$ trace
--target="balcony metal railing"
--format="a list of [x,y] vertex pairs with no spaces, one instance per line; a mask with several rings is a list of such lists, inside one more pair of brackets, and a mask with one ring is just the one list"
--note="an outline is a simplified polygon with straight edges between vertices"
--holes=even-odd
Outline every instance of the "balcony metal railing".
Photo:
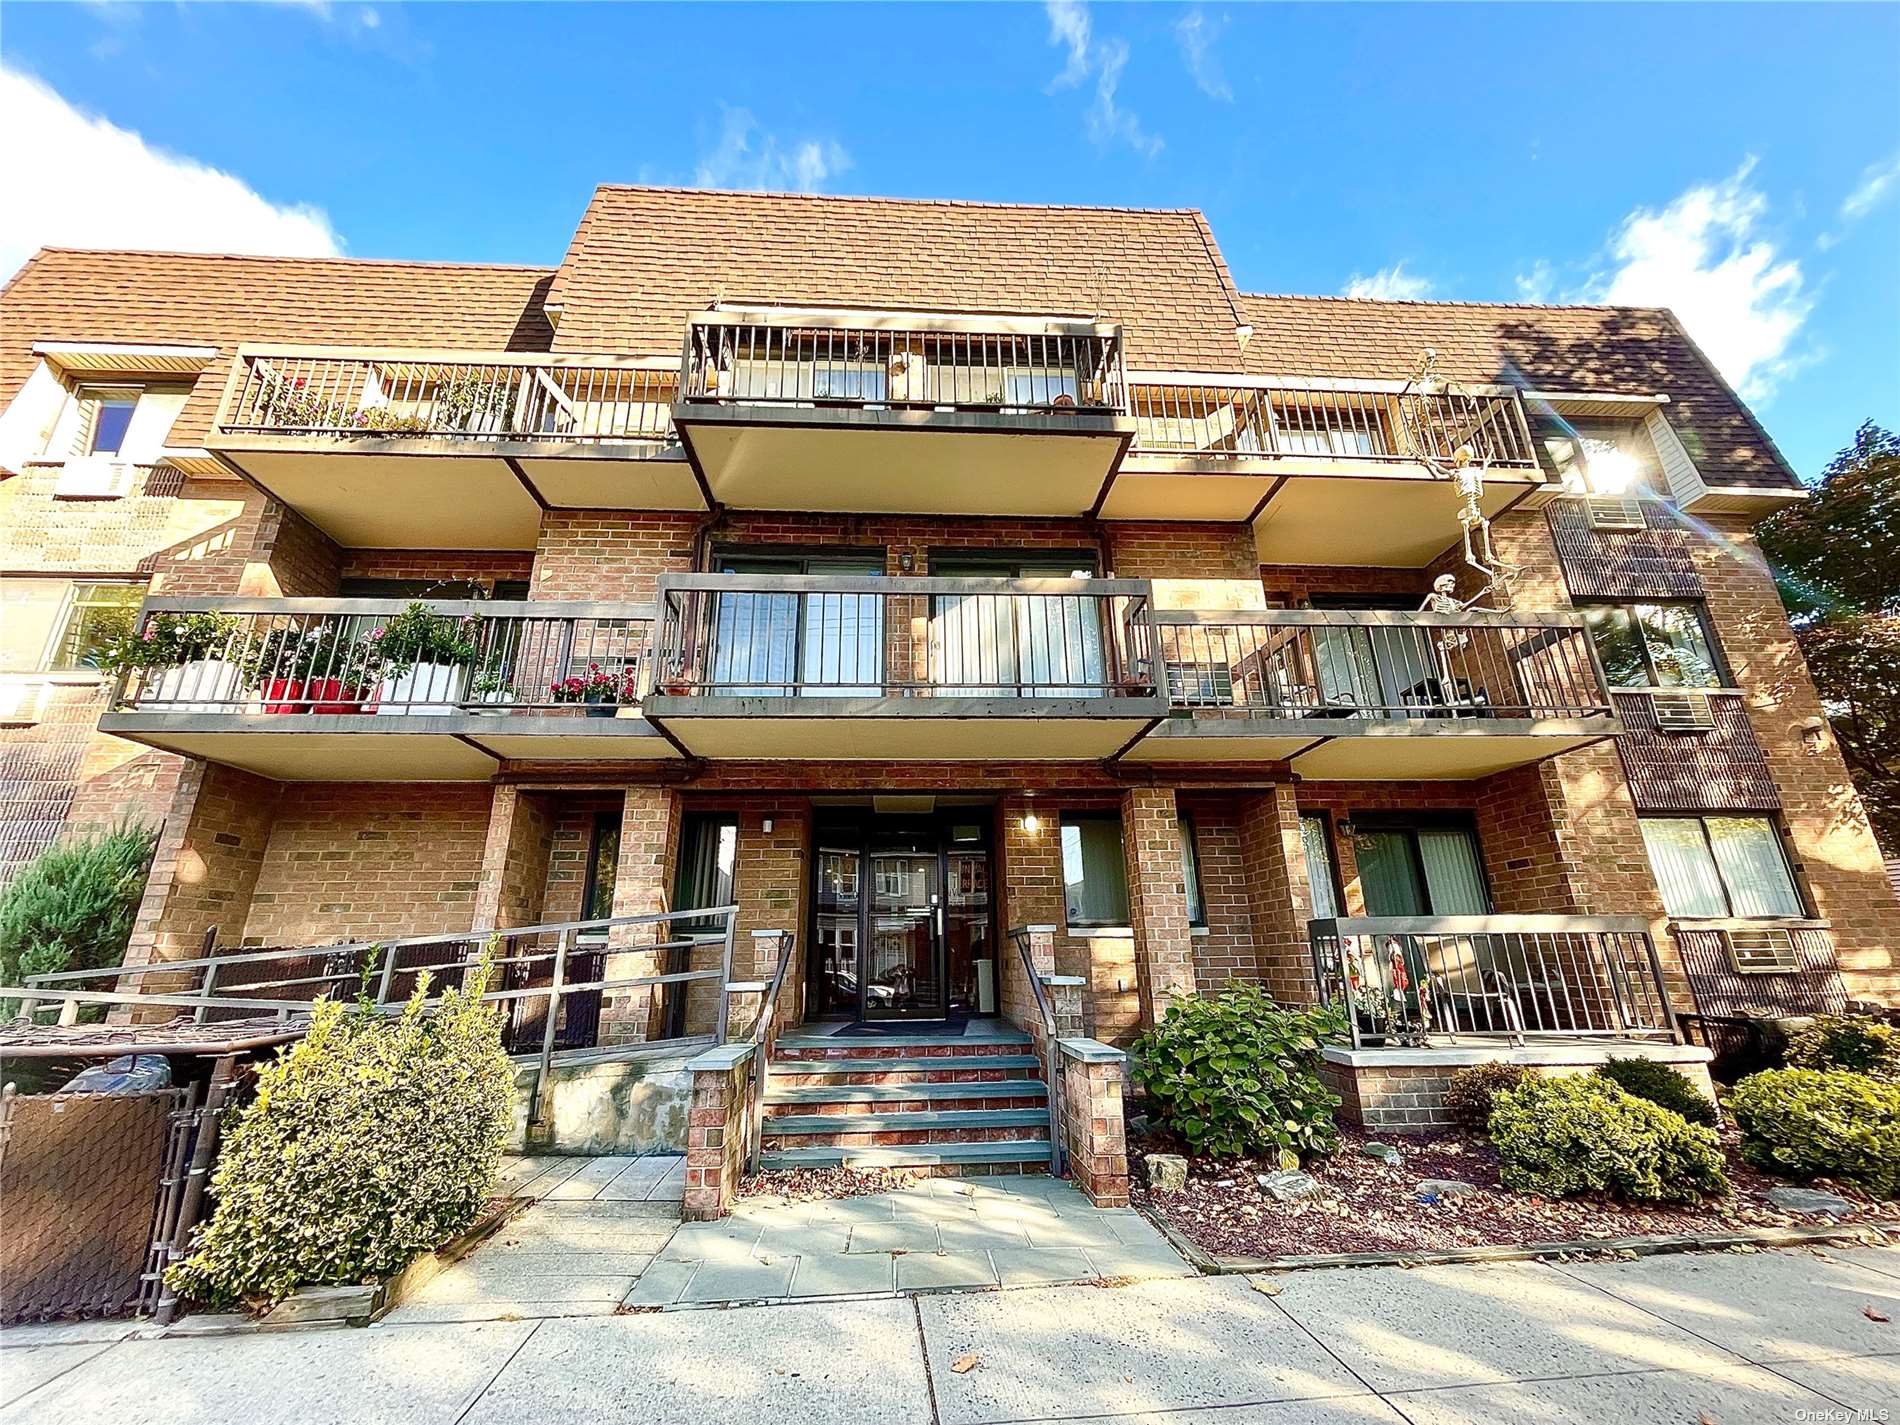
[[1424,457],[1447,463],[1463,448],[1489,468],[1537,469],[1535,448],[1519,393],[1508,387],[1451,388],[1428,396],[1393,383],[1311,382],[1182,373],[1138,373],[1130,378],[1131,409],[1137,424],[1133,453],[1217,460],[1296,456],[1374,462],[1416,461]]
[[685,402],[873,409],[914,409],[1033,414],[1058,412],[1123,415],[1126,405],[1119,326],[1080,320],[800,311],[714,311],[694,315],[689,323],[680,393]]
[[685,575],[663,577],[658,591],[661,626],[655,692],[732,697],[911,697],[1011,699],[1154,697],[1149,585],[1145,581],[1097,579],[895,578],[852,576]]
[[1171,705],[1178,710],[1238,712],[1262,718],[1508,719],[1609,717],[1614,713],[1587,629],[1578,615],[1469,612],[1456,614],[1313,610],[1199,611],[1158,610],[1153,617]]
[[415,714],[499,713],[522,710],[606,716],[638,704],[649,683],[652,606],[639,604],[430,601],[421,606],[428,622],[418,625],[411,602],[373,599],[152,598],[142,608],[138,631],[155,649],[152,663],[125,673],[113,705],[120,710],[224,713]]
[[1421,1045],[1465,1038],[1507,1038],[1518,1043],[1534,1037],[1674,1038],[1661,968],[1646,922],[1637,917],[1515,916],[1320,918],[1309,923],[1309,942],[1319,997],[1346,1010],[1353,1047]]
[[673,362],[619,357],[243,346],[215,424],[221,433],[381,438],[408,436],[438,440],[677,444],[671,417],[679,374]]

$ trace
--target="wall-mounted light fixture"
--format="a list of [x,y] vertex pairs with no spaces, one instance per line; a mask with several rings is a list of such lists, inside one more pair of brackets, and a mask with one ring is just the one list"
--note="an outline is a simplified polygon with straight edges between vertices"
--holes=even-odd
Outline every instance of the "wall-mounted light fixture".
[[1809,756],[1818,755],[1826,748],[1826,725],[1823,719],[1815,716],[1805,720],[1799,725],[1805,751]]
[[1033,836],[1039,832],[1041,824],[1039,816],[1033,811],[1024,814],[1021,820],[1022,829],[1028,834]]
[[767,816],[762,819],[762,832],[769,835],[773,833],[775,823],[773,817]]
[[913,552],[906,550],[900,552],[898,558],[898,564],[901,572],[908,574],[913,572],[915,567],[915,557]]

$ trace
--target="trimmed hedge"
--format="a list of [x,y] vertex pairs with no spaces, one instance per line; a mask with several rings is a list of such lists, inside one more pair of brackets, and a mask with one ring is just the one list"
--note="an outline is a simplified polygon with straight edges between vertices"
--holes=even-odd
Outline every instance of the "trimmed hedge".
[[1195,1152],[1216,1158],[1288,1153],[1300,1157],[1331,1153],[1339,1140],[1333,1112],[1341,1100],[1323,1086],[1318,1074],[1322,1044],[1345,1031],[1340,1013],[1325,1008],[1284,1010],[1260,987],[1236,985],[1214,996],[1178,996],[1161,1021],[1134,1044],[1132,1078],[1148,1095],[1155,1120],[1183,1137]]
[[1739,1081],[1728,1098],[1729,1108],[1743,1135],[1743,1155],[1758,1167],[1799,1179],[1825,1177],[1856,1184],[1880,1198],[1900,1197],[1900,1087],[1844,1070],[1784,1069],[1761,1072]]
[[1665,1064],[1642,1058],[1612,1058],[1596,1070],[1597,1074],[1616,1084],[1626,1092],[1679,1114],[1691,1123],[1713,1128],[1717,1120],[1716,1105],[1683,1076]]
[[1713,1130],[1690,1124],[1678,1114],[1625,1092],[1609,1080],[1592,1074],[1538,1077],[1499,1095],[1488,1127],[1503,1164],[1500,1175],[1505,1187],[1554,1198],[1595,1191],[1633,1200],[1695,1202],[1728,1192],[1719,1142]]
[[1787,1046],[1786,1063],[1788,1067],[1821,1070],[1848,1070],[1888,1082],[1900,1082],[1900,1031],[1880,1020],[1857,1016],[1821,1016],[1796,1031]]
[[1446,1109],[1460,1125],[1475,1134],[1485,1134],[1498,1095],[1521,1085],[1533,1076],[1531,1069],[1523,1065],[1501,1062],[1488,1062],[1461,1068],[1451,1076],[1446,1093]]
[[269,1305],[301,1286],[361,1283],[391,1274],[473,1224],[493,1188],[512,1113],[513,1072],[501,1042],[500,1015],[479,1001],[489,975],[485,956],[462,991],[448,990],[431,1013],[424,1008],[425,981],[396,1019],[376,1015],[368,1005],[318,1001],[307,1036],[259,1071],[257,1094],[228,1129],[211,1185],[217,1206],[189,1258],[168,1269],[167,1280],[178,1292],[206,1306]]

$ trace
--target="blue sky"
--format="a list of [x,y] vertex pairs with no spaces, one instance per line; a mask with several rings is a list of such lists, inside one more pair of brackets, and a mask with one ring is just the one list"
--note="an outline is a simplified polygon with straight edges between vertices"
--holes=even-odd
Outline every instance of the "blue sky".
[[1814,475],[1863,418],[1900,423],[1900,5],[1090,6],[1082,3],[876,6],[356,5],[294,2],[270,5],[8,4],[0,44],[0,122],[58,140],[0,154],[0,191],[48,195],[0,214],[0,265],[10,268],[42,241],[554,263],[596,181],[653,182],[967,198],[1203,207],[1243,289],[1477,299],[1620,300],[1673,304],[1805,474]]

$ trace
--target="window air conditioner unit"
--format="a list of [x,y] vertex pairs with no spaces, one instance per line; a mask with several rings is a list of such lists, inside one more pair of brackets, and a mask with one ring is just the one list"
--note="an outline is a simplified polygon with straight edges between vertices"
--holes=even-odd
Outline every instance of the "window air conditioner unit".
[[1589,496],[1585,500],[1590,528],[1595,530],[1614,531],[1632,531],[1646,529],[1646,521],[1641,500],[1636,498],[1597,496]]
[[1714,726],[1711,703],[1707,693],[1676,691],[1659,691],[1650,694],[1658,730],[1667,733],[1687,733],[1712,731]]
[[130,463],[93,457],[68,460],[60,470],[53,493],[55,498],[100,500],[120,498],[130,493],[137,477],[138,467]]
[[1758,929],[1730,929],[1724,932],[1731,964],[1738,973],[1749,974],[1774,973],[1792,973],[1799,969],[1798,955],[1792,931],[1781,927],[1767,927]]

